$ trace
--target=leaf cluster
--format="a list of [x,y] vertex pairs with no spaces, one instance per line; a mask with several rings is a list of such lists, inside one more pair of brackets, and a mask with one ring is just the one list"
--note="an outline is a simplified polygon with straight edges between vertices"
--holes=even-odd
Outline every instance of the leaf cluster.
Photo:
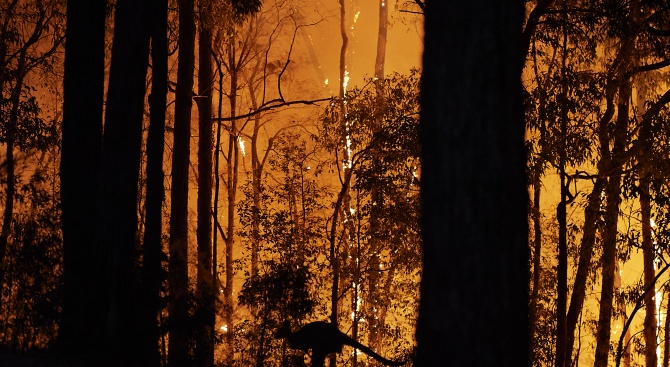
[[17,117],[18,115],[16,126],[11,119],[12,102],[6,98],[0,99],[0,143],[7,143],[7,138],[8,130],[12,128],[13,138],[13,144],[23,151],[27,151],[31,149],[36,149],[40,151],[44,151],[58,146],[60,137],[58,123],[54,120],[50,120],[42,116],[42,111],[37,99],[33,94],[37,90],[29,86],[24,86],[18,106]]

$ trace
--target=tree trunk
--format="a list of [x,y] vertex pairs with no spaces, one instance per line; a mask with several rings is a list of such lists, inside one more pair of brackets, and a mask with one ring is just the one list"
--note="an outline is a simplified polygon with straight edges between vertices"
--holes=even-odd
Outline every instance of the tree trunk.
[[106,267],[107,313],[105,334],[108,350],[107,358],[114,363],[131,366],[140,365],[142,346],[140,316],[137,311],[141,293],[138,270],[136,266],[138,254],[136,240],[137,225],[138,183],[141,157],[142,127],[144,109],[149,48],[148,6],[146,1],[118,0],[116,4],[113,48],[105,115],[105,121],[98,196],[98,220],[95,241],[101,246],[103,258],[107,261]]
[[[662,367],[666,367],[670,366],[670,338],[668,337],[670,334],[670,317],[666,317],[664,327],[664,336],[663,361]],[[665,292],[668,296],[668,300],[666,304],[666,316],[670,307],[670,286],[666,286]]]
[[[5,206],[3,216],[2,227],[0,231],[0,264],[4,262],[4,257],[8,243],[9,235],[11,231],[12,221],[14,211],[15,191],[15,170],[14,147],[14,132],[19,121],[19,108],[21,100],[21,95],[25,73],[25,52],[22,52],[19,58],[17,67],[15,71],[16,75],[14,87],[12,88],[9,102],[11,107],[8,120],[6,122],[6,160],[5,162],[7,174],[7,186],[5,194]],[[4,87],[0,83],[0,88]]]
[[[649,186],[649,179],[644,171],[640,180],[640,203],[642,223],[642,241],[643,257],[644,279],[644,289],[648,289],[654,286],[656,274],[654,265],[655,257],[655,250],[652,236],[651,219],[651,208]],[[645,350],[645,367],[657,367],[657,334],[656,299],[656,290],[654,289],[645,295],[645,311],[644,328]]]
[[385,78],[384,69],[387,39],[388,17],[388,11],[387,0],[379,0],[379,15],[378,34],[376,54],[374,74],[375,79],[379,80]]
[[614,116],[617,85],[611,77],[605,89],[606,109],[598,124],[599,128],[598,134],[601,150],[601,158],[597,165],[598,173],[584,213],[585,217],[577,271],[572,291],[571,300],[566,319],[566,355],[571,357],[575,339],[574,335],[584,302],[586,289],[586,283],[591,263],[597,228],[596,224],[600,213],[602,202],[601,196],[607,184],[607,177],[611,168],[611,155],[609,151],[609,136],[607,128]]
[[230,75],[230,82],[229,99],[231,123],[229,134],[227,174],[227,221],[225,262],[226,284],[224,312],[228,329],[226,336],[226,341],[228,345],[227,361],[232,361],[234,352],[233,347],[233,325],[234,299],[233,295],[234,283],[234,273],[233,269],[235,238],[235,214],[236,198],[238,179],[238,143],[239,133],[237,129],[236,111],[237,107],[238,78],[239,74],[236,57],[234,39],[231,42],[229,55]]
[[620,200],[620,175],[612,175],[606,185],[605,194],[607,199],[606,210],[604,221],[606,225],[603,237],[602,272],[602,282],[597,333],[597,342],[594,367],[606,367],[608,364],[610,345],[611,323],[613,307],[614,276],[616,257],[616,240],[618,216],[618,212]]
[[[222,123],[221,119],[223,115],[223,81],[224,75],[221,63],[217,56],[214,57],[217,65],[218,87],[219,91],[218,98],[216,132],[216,137],[214,151],[214,187],[213,210],[213,219],[215,222],[215,228],[218,228],[222,237],[226,237],[219,223],[219,210],[220,182],[221,178],[220,171],[221,143],[221,137]],[[216,291],[219,292],[220,282],[218,270],[218,237],[215,230],[213,238],[212,249],[213,258],[212,261],[212,272],[215,283]]]
[[588,202],[584,212],[585,219],[583,228],[576,274],[571,295],[570,304],[567,314],[566,321],[566,361],[571,360],[575,337],[575,333],[585,298],[587,277],[591,266],[591,261],[593,254],[593,248],[595,243],[597,226],[596,225],[602,201],[601,197],[605,181],[603,176],[599,174],[591,193],[588,198]]
[[540,174],[535,171],[532,183],[533,189],[533,197],[531,213],[533,224],[533,261],[532,270],[533,278],[529,304],[529,347],[531,354],[531,361],[535,360],[534,349],[534,343],[535,329],[537,314],[537,302],[539,293],[542,271],[541,259],[542,243],[541,213],[540,209],[541,185]]
[[[378,284],[381,275],[380,266],[381,262],[378,252],[381,246],[378,242],[380,227],[378,211],[373,208],[370,212],[370,242],[371,262],[369,280],[368,302],[365,302],[369,333],[368,339],[371,349],[378,351],[381,346],[385,320],[378,316],[381,314],[385,314],[388,302],[377,302],[380,296]],[[376,134],[381,125],[384,103],[384,72],[388,22],[388,11],[387,0],[379,0],[379,19],[377,45],[374,74],[376,88],[377,102],[376,106],[379,111],[374,124],[372,133]],[[378,187],[373,187],[370,195],[372,203],[381,203],[381,197]],[[376,156],[372,159],[372,164],[378,167],[380,158]]]
[[154,16],[151,23],[151,38],[152,82],[151,93],[149,97],[150,116],[149,128],[147,140],[146,195],[146,219],[143,244],[143,269],[145,285],[145,340],[144,347],[145,365],[151,367],[161,367],[161,361],[158,345],[160,337],[160,333],[158,321],[161,308],[162,265],[161,261],[163,256],[162,243],[163,200],[165,192],[164,185],[163,161],[165,137],[165,124],[167,100],[168,56],[167,25],[167,0],[152,0]]
[[191,117],[194,58],[195,28],[194,19],[194,0],[179,0],[179,18],[177,87],[175,101],[174,141],[173,146],[170,231],[169,286],[171,294],[168,308],[169,312],[169,352],[168,365],[172,367],[179,367],[188,365],[190,334],[188,300],[189,296],[187,259],[188,253],[188,184],[190,153]]
[[212,8],[200,2],[199,7],[200,16],[199,39],[198,97],[197,102],[199,114],[198,179],[197,214],[197,241],[198,255],[196,305],[197,309],[196,352],[196,358],[198,366],[211,367],[214,363],[215,286],[212,275],[212,173],[213,169],[212,158],[213,143],[212,120],[212,91],[213,81],[211,55],[212,39],[210,25],[206,23]]
[[[251,225],[252,229],[251,248],[251,277],[255,277],[258,273],[259,266],[260,236],[260,223],[261,217],[260,212],[262,205],[261,197],[263,188],[262,183],[263,165],[264,162],[260,160],[258,153],[258,145],[261,122],[260,114],[254,115],[254,125],[251,140],[252,168],[252,221]],[[252,107],[255,111],[258,108],[256,103],[255,96],[250,88],[252,103]],[[268,145],[267,155],[271,149],[272,143],[271,140]]]
[[432,0],[426,2],[424,69],[421,91],[422,199],[423,268],[417,336],[417,366],[528,366],[528,271],[526,166],[520,80],[522,64],[521,30],[524,8],[521,2],[480,1],[476,2],[447,2]]
[[[623,357],[623,367],[631,367],[631,348],[630,341],[631,339],[630,328],[625,328],[623,338],[623,343],[625,346],[621,352],[621,356]],[[617,312],[621,315],[621,319],[622,325],[626,325],[626,323],[630,320],[626,312],[626,304],[625,300],[621,299],[620,301],[616,301],[617,307]],[[622,292],[621,285],[620,264],[617,260],[614,275],[614,282],[615,292],[618,293]],[[634,318],[634,315],[629,316]]]
[[[568,279],[567,222],[567,201],[568,189],[566,179],[565,164],[566,166],[566,145],[568,114],[568,87],[566,63],[567,59],[567,26],[563,26],[561,83],[561,99],[562,104],[560,122],[560,140],[559,162],[560,186],[560,201],[557,207],[558,234],[557,279],[556,318],[556,346],[555,367],[564,367],[567,359],[566,350],[566,329],[567,297],[568,291],[567,287]],[[567,15],[564,15],[564,21],[567,25]],[[563,0],[563,10],[565,11],[566,4]]]
[[617,227],[619,211],[619,207],[621,200],[621,176],[617,162],[624,150],[628,124],[628,115],[629,101],[631,94],[631,86],[629,81],[624,81],[619,88],[619,96],[617,109],[618,113],[614,132],[612,152],[608,154],[609,146],[603,146],[604,156],[611,156],[606,159],[609,176],[605,189],[606,205],[604,219],[605,227],[603,235],[602,271],[601,294],[599,308],[599,316],[596,337],[596,346],[594,367],[607,367],[609,356],[614,294],[614,273],[616,266],[617,244]]
[[102,117],[104,88],[105,26],[106,0],[68,0],[67,5],[67,24],[66,28],[67,46],[65,50],[63,119],[62,128],[62,144],[60,170],[63,231],[63,256],[64,282],[62,316],[58,339],[60,349],[67,356],[74,359],[96,357],[102,348],[103,315],[101,281],[102,265],[96,256],[98,245],[91,242],[96,229],[95,201],[102,140]]
[[[259,135],[262,124],[260,114],[256,114],[252,117],[254,122],[250,142],[252,170],[251,174],[252,178],[252,213],[251,226],[252,230],[251,241],[251,278],[255,277],[258,273],[259,263],[260,239],[260,225],[261,217],[260,213],[262,206],[262,195],[263,185],[262,180],[264,165],[268,155],[272,149],[273,139],[269,139],[266,151],[262,159],[259,154]],[[251,76],[247,81],[252,110],[258,110],[258,102],[255,94],[256,90]],[[257,75],[257,69],[253,69],[252,75]]]
[[[337,251],[336,237],[337,219],[339,213],[343,207],[344,198],[347,194],[349,184],[351,177],[350,169],[344,168],[344,173],[346,178],[338,198],[338,202],[335,207],[331,226],[330,241],[330,257],[332,275],[331,296],[331,307],[330,322],[337,327],[338,324],[339,281],[340,275],[340,270],[339,251]],[[348,38],[346,31],[345,16],[346,13],[344,0],[339,0],[340,12],[340,31],[342,42],[340,50],[339,69],[339,88],[340,114],[344,119],[345,111],[344,96],[345,98],[346,57]],[[331,356],[329,360],[330,366],[334,367],[336,363],[336,356]],[[347,155],[343,157],[346,166],[351,163],[347,160],[351,157]],[[347,152],[346,146],[344,151]]]

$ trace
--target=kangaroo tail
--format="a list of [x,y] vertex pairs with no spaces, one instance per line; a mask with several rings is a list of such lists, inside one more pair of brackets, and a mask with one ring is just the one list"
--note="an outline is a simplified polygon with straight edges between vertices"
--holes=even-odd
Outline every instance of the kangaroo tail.
[[401,366],[407,363],[404,361],[394,361],[387,359],[376,353],[370,348],[347,336],[347,344],[353,347],[362,351],[379,362],[385,365],[390,366]]

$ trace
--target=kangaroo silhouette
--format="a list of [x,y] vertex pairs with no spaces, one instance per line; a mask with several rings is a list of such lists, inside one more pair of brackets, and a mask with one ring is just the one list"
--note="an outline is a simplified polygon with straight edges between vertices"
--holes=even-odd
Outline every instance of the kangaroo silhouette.
[[385,358],[376,353],[366,346],[360,343],[339,330],[331,323],[318,321],[307,324],[301,328],[296,332],[292,332],[288,323],[286,323],[275,333],[275,337],[279,339],[286,338],[290,347],[308,352],[311,350],[312,367],[323,367],[326,355],[333,353],[340,353],[344,345],[348,345],[360,350],[381,363],[390,366],[400,366],[405,364],[405,361],[393,361]]

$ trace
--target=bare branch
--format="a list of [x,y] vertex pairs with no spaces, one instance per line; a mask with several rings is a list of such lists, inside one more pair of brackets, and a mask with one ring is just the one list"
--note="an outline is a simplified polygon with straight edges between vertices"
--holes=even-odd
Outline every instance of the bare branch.
[[252,117],[260,113],[271,110],[292,105],[300,104],[305,105],[313,105],[318,103],[332,100],[332,96],[327,98],[323,98],[311,100],[306,100],[284,101],[280,99],[274,99],[267,102],[256,110],[248,113],[239,115],[234,117],[213,118],[212,121],[230,121],[242,119]]

